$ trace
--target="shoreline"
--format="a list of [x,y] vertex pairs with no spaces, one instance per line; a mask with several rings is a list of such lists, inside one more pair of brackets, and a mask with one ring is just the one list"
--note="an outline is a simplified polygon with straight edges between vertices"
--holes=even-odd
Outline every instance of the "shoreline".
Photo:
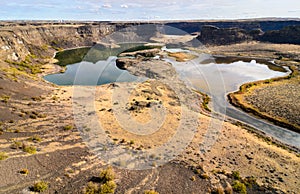
[[249,125],[248,124],[238,120],[231,117],[226,116],[226,121],[236,126],[238,126],[244,129],[250,133],[250,134],[254,134],[257,138],[261,139],[261,140],[286,150],[289,151],[294,152],[298,154],[300,154],[300,148],[293,146],[276,139],[262,131],[256,129],[256,128]]
[[297,74],[297,70],[290,67],[289,68],[291,72],[290,74],[286,76],[273,78],[269,79],[246,83],[241,85],[237,91],[230,93],[227,94],[227,99],[230,104],[239,109],[242,110],[247,113],[259,118],[263,119],[281,127],[283,127],[287,129],[295,132],[300,133],[300,128],[292,124],[278,119],[271,116],[266,113],[263,113],[258,110],[254,108],[250,105],[238,99],[237,95],[241,95],[247,93],[250,88],[254,86],[258,86],[259,89],[259,85],[269,84],[273,82],[277,82],[290,79]]
[[57,53],[66,51],[71,50],[83,48],[90,48],[93,46],[77,46],[79,47],[75,47],[64,49],[60,51],[55,51],[52,56],[50,60],[46,65],[48,65],[51,67],[46,69],[52,69],[49,72],[45,71],[45,69],[43,69],[42,73],[38,74],[42,79],[48,83],[55,84],[51,82],[49,82],[42,77],[53,74],[56,74],[61,72],[64,73],[61,71],[66,71],[66,66],[63,66],[56,64],[58,61],[59,60],[55,58],[57,54]]

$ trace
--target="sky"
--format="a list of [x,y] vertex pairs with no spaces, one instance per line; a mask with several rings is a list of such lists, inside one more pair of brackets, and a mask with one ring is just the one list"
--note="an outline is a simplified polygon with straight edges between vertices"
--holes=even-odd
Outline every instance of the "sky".
[[271,17],[292,18],[300,18],[300,4],[299,0],[171,0],[94,0],[0,0],[0,20],[86,20],[109,21],[160,20],[179,20],[202,19],[236,19],[259,18]]

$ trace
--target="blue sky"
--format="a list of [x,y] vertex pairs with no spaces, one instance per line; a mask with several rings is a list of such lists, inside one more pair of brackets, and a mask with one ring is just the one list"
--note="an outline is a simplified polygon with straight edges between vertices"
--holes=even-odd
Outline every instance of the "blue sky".
[[24,19],[53,20],[112,20],[160,20],[207,19],[229,19],[250,18],[273,17],[281,17],[300,18],[300,5],[299,0],[211,0],[174,0],[176,1],[163,0],[78,0],[0,0],[0,20],[20,20]]

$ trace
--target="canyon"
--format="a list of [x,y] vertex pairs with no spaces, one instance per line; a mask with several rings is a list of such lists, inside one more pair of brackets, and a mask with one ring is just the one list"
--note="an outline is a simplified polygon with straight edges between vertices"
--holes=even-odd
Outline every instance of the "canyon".
[[[163,130],[153,134],[150,139],[122,131],[114,117],[114,108],[119,102],[112,101],[115,89],[120,89],[122,94],[126,94],[126,88],[134,87],[129,83],[114,83],[98,86],[95,90],[95,110],[89,110],[82,115],[74,113],[74,107],[78,110],[88,104],[79,104],[90,98],[90,87],[81,87],[76,97],[73,86],[57,86],[44,80],[42,76],[63,71],[64,67],[58,65],[54,55],[59,52],[74,48],[88,48],[104,42],[107,36],[132,26],[147,25],[149,30],[125,33],[124,38],[152,37],[155,32],[151,28],[154,24],[158,26],[170,26],[192,35],[197,41],[184,40],[190,44],[201,43],[206,47],[206,52],[215,55],[271,60],[281,66],[287,66],[297,73],[287,79],[274,81],[276,89],[293,83],[293,96],[299,93],[297,86],[299,78],[300,43],[299,39],[300,19],[274,19],[262,20],[211,21],[167,21],[147,23],[137,22],[92,22],[14,21],[0,22],[0,92],[1,99],[0,118],[0,150],[5,159],[0,161],[0,174],[6,174],[0,178],[0,193],[26,193],[32,191],[32,185],[42,179],[49,183],[48,193],[82,193],[88,182],[99,183],[99,172],[108,165],[106,160],[100,157],[92,146],[94,142],[92,136],[99,131],[86,124],[91,116],[101,120],[105,129],[103,134],[114,140],[112,144],[135,154],[158,147],[176,133],[172,129],[180,124],[180,104],[173,90],[164,83],[153,79],[162,76],[159,67],[169,73],[164,79],[171,83],[175,70],[166,62],[154,62],[147,58],[149,51],[135,55],[122,64],[132,72],[147,76],[151,79],[138,86],[129,98],[128,109],[133,118],[143,123],[148,123],[150,107],[158,107],[162,104],[169,109]],[[176,89],[184,91],[186,100],[184,106],[196,105],[190,109],[197,113],[198,122],[202,125],[195,126],[186,121],[184,130],[193,130],[194,135],[190,142],[174,159],[162,165],[153,162],[162,160],[159,155],[150,155],[151,167],[143,170],[136,170],[114,167],[116,178],[116,193],[143,193],[147,190],[154,190],[160,193],[240,193],[235,186],[240,183],[244,184],[248,193],[299,193],[299,148],[292,147],[279,142],[249,126],[226,117],[218,131],[207,135],[208,126],[212,123],[218,123],[218,117],[211,117],[210,113],[201,106],[205,100],[205,96],[188,89],[180,82],[176,82]],[[210,134],[215,141],[207,151],[201,151],[208,143],[205,138]],[[275,95],[283,103],[293,103],[292,99],[287,101],[280,98],[288,90],[284,90]],[[271,82],[264,91],[260,91],[264,96],[274,89]],[[298,113],[289,112],[289,119],[299,118]],[[25,168],[29,170],[28,176],[19,172]],[[262,97],[248,97],[250,105],[254,98],[259,100]],[[35,149],[35,154],[26,152],[27,148]],[[154,66],[154,71],[141,71]],[[279,116],[285,115],[285,111],[278,111]],[[83,122],[79,125],[74,117]],[[196,115],[189,113],[189,118]],[[259,96],[259,92],[252,93]],[[276,102],[271,106],[277,106]],[[111,148],[107,146],[103,150]]]

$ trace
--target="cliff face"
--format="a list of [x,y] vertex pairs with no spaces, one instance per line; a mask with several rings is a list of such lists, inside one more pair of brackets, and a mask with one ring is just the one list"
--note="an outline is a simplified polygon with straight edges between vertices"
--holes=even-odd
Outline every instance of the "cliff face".
[[290,44],[300,44],[300,25],[296,26],[287,26],[280,30],[274,30],[263,32],[260,28],[247,31],[243,29],[237,28],[219,28],[215,26],[203,26],[201,32],[200,36],[198,38],[203,44],[218,45],[225,45],[243,42],[253,40],[264,42]]
[[274,30],[265,32],[261,37],[258,37],[258,40],[263,41],[265,41],[275,43],[283,43],[296,44],[300,44],[300,26],[289,26],[279,30]]
[[232,44],[246,41],[251,40],[256,40],[264,42],[279,43],[300,44],[300,21],[298,20],[279,21],[273,20],[268,21],[230,21],[198,22],[183,22],[167,23],[167,25],[183,30],[189,33],[198,32],[202,33],[198,38],[203,44],[220,45]]
[[237,28],[242,29],[248,31],[250,31],[254,29],[258,29],[258,28],[265,32],[267,31],[274,30],[280,30],[285,27],[288,26],[300,25],[300,21],[298,20],[265,20],[267,21],[259,20],[247,21],[240,20],[237,20],[233,21],[214,21],[208,22],[210,21],[190,22],[177,22],[167,23],[165,24],[185,31],[189,33],[197,32],[201,31],[203,26],[209,26],[207,25],[215,26],[219,28]]
[[247,40],[251,40],[252,38],[245,30],[237,28],[224,28],[224,29],[213,26],[203,26],[201,31],[201,35],[197,38],[204,44],[217,45],[223,45],[235,43],[243,42]]
[[46,58],[52,57],[54,51],[57,50],[81,46],[90,46],[94,43],[100,40],[102,37],[115,31],[115,26],[106,24],[99,24],[97,25],[62,25],[26,26],[4,27],[0,29],[0,55],[1,59],[14,60],[23,60],[29,55],[37,55]]

